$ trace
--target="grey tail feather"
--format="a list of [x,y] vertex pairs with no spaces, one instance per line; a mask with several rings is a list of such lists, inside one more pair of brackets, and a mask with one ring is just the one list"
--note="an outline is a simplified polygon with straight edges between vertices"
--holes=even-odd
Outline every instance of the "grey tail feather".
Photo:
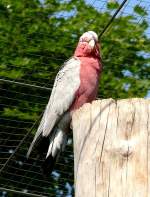
[[37,136],[36,134],[29,148],[26,156],[27,158],[28,159],[31,153],[36,142],[40,139],[41,133],[37,133],[39,134]]
[[66,145],[67,141],[67,134],[61,130],[57,128],[56,127],[53,133],[53,135],[50,142],[49,147],[46,158],[42,166],[42,170],[44,175],[47,176],[52,172],[56,162],[58,159],[60,154],[64,149]]
[[29,148],[26,156],[27,158],[28,159],[31,153],[34,146],[38,141],[40,138],[43,131],[44,121],[45,115],[45,111],[41,121],[36,133],[34,138]]

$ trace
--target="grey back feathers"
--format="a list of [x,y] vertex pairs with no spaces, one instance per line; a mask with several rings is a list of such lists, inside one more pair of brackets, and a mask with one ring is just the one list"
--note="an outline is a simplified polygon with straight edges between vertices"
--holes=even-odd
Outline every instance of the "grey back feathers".
[[[38,140],[38,139],[41,135],[44,137],[46,137],[50,135],[52,130],[57,124],[63,116],[68,109],[69,109],[75,98],[75,94],[78,89],[80,85],[80,59],[74,57],[72,58],[66,62],[65,62],[63,66],[56,76],[54,84],[49,101],[47,105],[40,124],[38,129],[27,153],[28,158],[30,154],[34,145]],[[57,141],[61,141],[61,140],[64,136],[61,132],[60,133],[56,133],[56,137]],[[52,148],[52,144],[50,143],[49,149],[49,153],[51,152]],[[52,153],[55,154],[55,152]]]
[[58,73],[55,80],[50,99],[46,108],[46,112],[43,131],[43,136],[47,136],[50,134],[49,133],[54,126],[55,124],[63,114],[64,113],[69,109],[71,105],[74,100],[76,91],[77,91],[80,85],[80,60],[76,58],[71,58],[70,60],[65,63],[63,67]]

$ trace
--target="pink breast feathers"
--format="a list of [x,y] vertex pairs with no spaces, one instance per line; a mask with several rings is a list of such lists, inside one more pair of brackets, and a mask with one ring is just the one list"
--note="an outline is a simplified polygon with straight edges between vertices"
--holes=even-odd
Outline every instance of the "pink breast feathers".
[[80,61],[81,61],[80,70],[80,86],[76,93],[75,99],[70,109],[71,111],[77,109],[83,105],[84,103],[88,103],[94,101],[92,100],[96,99],[97,94],[98,90],[99,77],[101,72],[101,66],[98,59],[97,59],[90,57],[91,58],[83,57],[79,57]]

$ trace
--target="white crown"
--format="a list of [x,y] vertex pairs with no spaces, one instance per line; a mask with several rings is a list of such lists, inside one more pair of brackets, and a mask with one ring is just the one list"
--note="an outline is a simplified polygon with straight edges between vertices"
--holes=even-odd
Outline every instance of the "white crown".
[[89,39],[89,40],[93,40],[92,39],[97,42],[98,42],[98,35],[93,31],[90,31],[83,33],[81,37],[80,36],[80,40],[81,42],[83,38],[84,39],[86,37],[90,38]]
[[98,41],[98,35],[93,31],[89,31],[86,33],[90,33],[93,37],[95,41]]

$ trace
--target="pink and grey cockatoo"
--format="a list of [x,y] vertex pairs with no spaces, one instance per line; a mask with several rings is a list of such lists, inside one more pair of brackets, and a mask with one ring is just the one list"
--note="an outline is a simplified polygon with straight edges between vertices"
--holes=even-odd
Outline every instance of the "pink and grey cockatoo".
[[100,74],[102,70],[102,66],[100,54],[100,48],[98,42],[98,37],[96,33],[92,31],[88,31],[83,34],[80,38],[73,57],[64,63],[63,67],[61,68],[56,77],[54,84],[49,101],[47,105],[40,124],[32,143],[31,144],[27,154],[28,158],[34,145],[38,144],[40,149],[46,151],[46,157],[43,166],[43,172],[48,175],[53,169],[53,167],[60,154],[61,151],[63,151],[67,142],[67,135],[70,129],[71,120],[72,114],[75,110],[79,108],[84,104],[92,101],[96,98],[97,94]]

